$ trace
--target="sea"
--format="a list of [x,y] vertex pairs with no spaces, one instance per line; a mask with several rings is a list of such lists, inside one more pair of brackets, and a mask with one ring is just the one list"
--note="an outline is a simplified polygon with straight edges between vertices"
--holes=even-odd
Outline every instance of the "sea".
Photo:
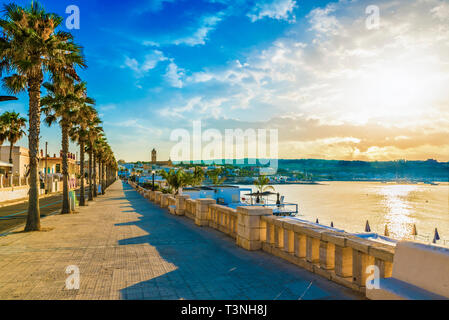
[[[421,184],[408,184],[373,182],[321,182],[317,184],[297,185],[289,184],[273,185],[276,191],[285,197],[284,202],[299,204],[299,218],[314,222],[318,219],[320,224],[329,226],[333,224],[335,228],[341,229],[353,233],[361,233],[365,231],[366,221],[368,221],[372,232],[383,235],[387,226],[390,237],[399,240],[413,239],[428,242],[432,241],[437,228],[442,243],[449,244],[449,183],[441,183],[437,185]],[[411,233],[415,224],[419,239]],[[240,186],[246,188],[250,187],[255,191],[255,186]],[[270,198],[276,201],[276,195]]]

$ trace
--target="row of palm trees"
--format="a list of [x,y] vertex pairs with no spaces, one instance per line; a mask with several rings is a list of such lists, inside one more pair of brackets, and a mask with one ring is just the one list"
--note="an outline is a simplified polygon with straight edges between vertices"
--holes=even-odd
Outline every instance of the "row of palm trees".
[[[30,160],[29,171],[29,192],[28,213],[25,231],[40,231],[40,221],[38,176],[39,144],[41,113],[45,115],[45,121],[48,126],[58,122],[62,133],[62,159],[63,191],[62,214],[71,213],[69,200],[68,171],[68,152],[70,139],[80,145],[81,182],[80,205],[86,205],[85,192],[84,164],[85,152],[89,155],[88,181],[90,186],[88,200],[92,200],[97,194],[97,183],[101,185],[102,193],[115,177],[117,166],[113,153],[104,135],[98,114],[94,107],[95,101],[87,95],[86,83],[81,80],[78,74],[78,69],[85,69],[87,65],[80,46],[75,43],[72,34],[57,29],[64,20],[59,16],[45,11],[38,3],[33,1],[29,7],[22,7],[13,3],[4,5],[4,15],[0,20],[0,72],[8,74],[3,79],[3,86],[14,95],[26,90],[29,98],[29,121],[28,140]],[[41,97],[42,88],[46,89],[46,95]]]
[[191,173],[180,168],[176,170],[172,169],[168,171],[162,170],[161,169],[160,174],[166,181],[168,186],[169,192],[173,193],[178,194],[180,190],[184,187],[189,186],[200,186],[206,177],[210,179],[212,185],[217,186],[222,185],[226,178],[224,172],[221,168],[217,168],[210,170],[205,174],[204,170],[197,165]]
[[[226,177],[222,168],[217,168],[210,170],[205,174],[202,168],[197,166],[192,173],[185,171],[181,168],[177,170],[173,169],[166,171],[161,169],[160,174],[166,181],[168,186],[168,191],[171,193],[178,194],[183,187],[190,186],[200,186],[207,175],[213,186],[219,186],[223,184],[226,178]],[[253,183],[260,194],[269,191],[275,191],[273,186],[269,185],[270,181],[268,177],[261,175]]]

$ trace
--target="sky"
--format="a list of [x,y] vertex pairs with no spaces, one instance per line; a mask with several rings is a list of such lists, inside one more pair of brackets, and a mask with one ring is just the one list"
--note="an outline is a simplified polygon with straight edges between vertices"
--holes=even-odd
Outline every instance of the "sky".
[[[274,0],[253,1],[233,0],[178,0],[84,1],[47,0],[41,2],[46,9],[67,18],[66,6],[77,5],[80,11],[80,29],[71,31],[83,49],[89,67],[79,73],[88,84],[88,95],[95,98],[107,138],[118,159],[149,161],[151,149],[157,148],[159,160],[167,160],[176,142],[169,138],[175,129],[192,130],[192,121],[201,120],[203,130],[215,129],[224,134],[226,129],[276,129],[278,133],[278,158],[309,158],[355,160],[424,160],[431,158],[449,162],[449,2],[442,0],[342,0],[338,1]],[[48,141],[50,153],[58,153],[60,148],[60,130],[42,125],[42,141]],[[0,104],[0,111],[13,110],[26,114],[28,109],[27,94],[20,94],[18,102]],[[376,5],[379,13],[378,20],[371,6]],[[77,152],[76,144],[71,144],[71,152]],[[26,138],[18,144],[27,146]],[[27,5],[30,1],[15,1]]]

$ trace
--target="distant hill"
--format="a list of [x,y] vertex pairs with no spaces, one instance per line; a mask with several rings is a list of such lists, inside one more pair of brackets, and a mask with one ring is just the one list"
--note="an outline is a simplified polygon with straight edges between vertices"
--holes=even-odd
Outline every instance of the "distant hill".
[[[316,180],[404,180],[427,181],[449,181],[449,162],[441,162],[431,159],[423,161],[409,161],[405,160],[389,161],[358,161],[311,159],[279,159],[277,162],[278,174],[293,175],[296,173],[305,173],[312,176]],[[270,167],[270,161],[266,159],[259,160],[253,159],[226,160],[213,161],[218,164],[231,164],[236,167]],[[209,161],[202,161],[201,164],[206,165],[214,165]],[[271,163],[276,164],[275,159]],[[181,162],[174,162],[175,165]],[[183,164],[188,164],[188,162],[183,162]]]

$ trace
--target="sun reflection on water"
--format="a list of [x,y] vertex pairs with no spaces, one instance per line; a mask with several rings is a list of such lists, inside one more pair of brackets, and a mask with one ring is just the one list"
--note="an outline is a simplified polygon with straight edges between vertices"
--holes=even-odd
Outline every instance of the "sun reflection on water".
[[391,237],[398,239],[410,239],[414,223],[416,223],[416,219],[411,216],[413,212],[413,206],[411,202],[414,192],[417,191],[418,187],[414,185],[390,185],[382,187],[379,191],[379,195],[383,196],[382,204],[386,211],[385,214],[385,223],[387,224]]

